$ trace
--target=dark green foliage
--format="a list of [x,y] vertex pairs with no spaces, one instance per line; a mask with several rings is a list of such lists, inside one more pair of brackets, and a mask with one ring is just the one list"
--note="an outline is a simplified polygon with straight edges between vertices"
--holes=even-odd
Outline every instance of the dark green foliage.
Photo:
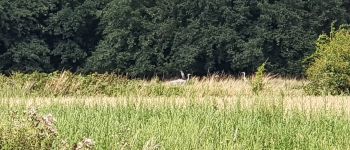
[[343,94],[350,94],[350,49],[349,51],[350,43],[350,32],[348,24],[347,26],[343,26],[338,30],[332,30],[330,36],[325,35],[321,35],[317,43],[317,49],[316,53],[312,55],[311,60],[311,66],[307,69],[307,73],[308,79],[312,82],[306,87],[306,91],[311,94],[321,95],[328,94],[334,95]]
[[302,63],[303,59],[314,51],[315,41],[320,33],[329,31],[329,26],[333,20],[337,20],[341,22],[345,21],[345,17],[346,15],[342,6],[342,0],[311,1],[297,0],[293,0],[291,1],[276,1],[268,3],[264,2],[261,6],[261,17],[260,15],[262,29],[266,31],[261,34],[264,40],[262,47],[264,51],[264,55],[269,58],[269,62],[271,62],[268,66],[272,72],[286,74],[299,74],[303,72]]
[[18,71],[33,72],[31,71],[50,72],[54,70],[63,69],[76,71],[85,61],[88,55],[90,55],[101,38],[98,28],[99,21],[98,17],[100,13],[99,10],[103,8],[108,1],[100,1],[96,2],[88,0],[83,1],[77,0],[72,1],[52,0],[32,0],[28,1],[20,0],[1,0],[0,5],[0,58],[2,58],[0,65],[0,70],[3,72]]
[[[341,1],[322,2],[318,1],[255,1],[226,1],[222,0],[216,1],[193,1],[179,0],[170,2],[166,0],[146,1],[121,1],[115,0],[105,9],[105,13],[102,17],[102,22],[106,27],[104,32],[105,36],[96,51],[87,63],[87,69],[100,72],[111,71],[122,73],[129,73],[133,75],[152,75],[152,73],[170,73],[180,69],[189,70],[196,74],[204,74],[208,71],[217,71],[236,72],[240,71],[253,72],[258,65],[268,58],[272,61],[266,66],[274,72],[284,74],[301,74],[303,69],[301,63],[304,57],[310,55],[314,50],[314,41],[321,32],[329,30],[324,26],[329,24],[333,20],[345,21],[345,13]],[[323,10],[332,10],[330,12]]]
[[[215,1],[187,0],[102,0],[98,1],[88,0],[0,0],[0,71],[8,73],[12,71],[21,71],[30,72],[34,71],[49,72],[56,70],[68,70],[82,72],[111,72],[136,76],[152,76],[161,74],[170,75],[176,73],[181,69],[201,76],[208,72],[217,72],[236,73],[240,71],[251,73],[266,59],[270,60],[266,66],[269,71],[276,73],[292,75],[303,75],[302,60],[314,52],[315,48],[314,42],[322,32],[328,32],[330,23],[336,19],[339,23],[346,23],[349,19],[350,5],[342,0],[327,0],[323,1],[315,0],[306,1],[302,0],[281,1],[267,0],[219,0]],[[40,57],[40,62],[34,59]],[[22,57],[16,58],[18,54]],[[29,56],[22,55],[34,54]]]
[[[259,41],[243,36],[245,34],[249,35],[252,33],[243,33],[250,30],[250,26],[245,27],[244,25],[250,25],[248,17],[250,14],[249,10],[252,9],[249,3],[245,3],[237,2],[237,7],[233,7],[224,1],[177,1],[169,2],[166,0],[154,1],[156,2],[142,1],[114,1],[106,8],[102,23],[106,24],[105,33],[105,38],[100,44],[93,56],[89,60],[88,67],[95,71],[104,71],[127,72],[133,75],[160,73],[171,73],[179,69],[190,70],[197,74],[206,74],[207,70],[216,71],[235,71],[253,68],[256,62],[263,58],[261,50],[256,43]],[[245,49],[250,50],[245,53]]]
[[50,51],[44,41],[35,39],[31,39],[33,40],[27,42],[27,41],[23,42],[15,43],[15,45],[8,50],[4,55],[11,56],[7,61],[12,64],[11,65],[11,69],[17,71],[26,71],[24,72],[40,71],[42,72],[50,69],[50,57],[49,55]]
[[2,0],[0,3],[0,59],[1,57],[0,65],[0,69],[2,72],[5,71],[17,70],[26,71],[38,70],[39,71],[48,71],[49,67],[41,68],[47,64],[50,64],[47,45],[40,37],[43,26],[40,24],[42,15],[47,13],[49,8],[49,2],[42,0],[31,0],[27,1],[21,0],[14,1],[6,0]]
[[53,58],[52,62],[57,69],[70,69],[74,71],[83,65],[88,55],[90,55],[101,38],[100,33],[98,29],[100,8],[101,10],[107,2],[106,0],[102,1],[94,1],[88,0],[80,1],[77,0],[73,1],[59,1],[55,3],[54,11],[47,20],[48,24],[45,31],[47,38],[49,44],[52,49],[52,53]]

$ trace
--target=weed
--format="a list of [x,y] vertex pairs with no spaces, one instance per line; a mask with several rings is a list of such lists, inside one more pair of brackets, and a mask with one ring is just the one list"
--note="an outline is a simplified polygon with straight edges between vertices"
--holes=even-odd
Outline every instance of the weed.
[[264,63],[260,66],[259,66],[255,74],[255,77],[252,79],[251,84],[252,86],[252,90],[254,94],[258,94],[263,91],[265,85],[264,81],[266,68],[265,70],[265,67],[266,63]]

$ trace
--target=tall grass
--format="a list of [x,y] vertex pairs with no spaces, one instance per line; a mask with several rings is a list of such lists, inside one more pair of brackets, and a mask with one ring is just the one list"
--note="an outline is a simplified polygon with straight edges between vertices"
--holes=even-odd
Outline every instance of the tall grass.
[[[140,149],[147,148],[151,149],[155,148],[166,149],[350,149],[349,137],[350,131],[350,122],[347,117],[341,116],[336,114],[321,112],[309,114],[293,111],[286,113],[279,107],[256,107],[253,109],[233,109],[229,111],[218,110],[212,105],[202,106],[194,105],[184,108],[161,107],[163,108],[138,108],[134,106],[122,107],[96,107],[90,108],[78,106],[63,107],[59,105],[41,108],[42,112],[51,113],[56,117],[58,130],[60,139],[57,139],[54,144],[59,145],[64,138],[70,145],[74,145],[75,142],[87,137],[96,140],[96,149]],[[11,111],[6,109],[0,113],[2,120]]]
[[[165,81],[160,81],[156,79],[146,81],[140,80],[131,80],[115,75],[107,74],[77,75],[67,72],[62,73],[42,74],[38,73],[30,74],[22,74],[18,73],[11,76],[0,76],[0,149],[78,149],[84,147],[84,143],[91,143],[89,139],[93,139],[95,149],[350,149],[350,106],[349,96],[326,96],[322,97],[308,96],[303,93],[302,87],[305,82],[292,79],[274,79],[264,78],[264,89],[255,95],[250,83],[237,78],[212,76],[192,79],[187,85],[170,85]],[[31,126],[32,122],[25,113],[28,107],[38,107],[41,114],[51,114],[58,121],[54,123],[57,134],[48,138],[35,138],[46,132],[45,124],[39,128]],[[17,119],[13,119],[13,112],[17,112]],[[22,126],[18,128],[19,121]]]
[[[108,96],[112,97],[123,96],[149,96],[162,96],[169,97],[173,96],[192,97],[207,97],[205,96],[220,97],[235,96],[241,94],[248,95],[253,94],[250,85],[242,80],[229,77],[223,78],[215,76],[206,77],[201,79],[197,78],[193,78],[186,86],[182,86],[170,85],[165,82],[154,79],[148,81],[132,79],[131,81],[124,77],[112,74],[95,74],[87,75],[73,74],[69,72],[64,72],[60,73],[56,72],[51,74],[37,73],[28,74],[16,73],[10,76],[0,75],[0,97],[49,97],[72,96]],[[280,89],[290,91],[301,90],[300,82],[292,79],[290,80],[275,80],[279,84],[272,84],[272,87],[263,92],[274,93],[275,91]],[[288,84],[288,82],[294,82],[294,84]],[[295,87],[285,87],[291,85]]]

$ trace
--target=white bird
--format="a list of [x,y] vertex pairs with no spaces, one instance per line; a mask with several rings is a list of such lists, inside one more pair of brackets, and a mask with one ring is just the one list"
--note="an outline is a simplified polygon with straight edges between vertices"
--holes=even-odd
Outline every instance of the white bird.
[[247,81],[246,77],[246,73],[245,72],[241,72],[242,74],[242,79],[245,81]]
[[185,75],[183,71],[180,71],[182,79],[185,79]]
[[180,79],[173,80],[168,82],[169,83],[175,85],[183,84],[187,83],[190,79],[191,74],[187,74],[187,79],[185,79],[185,75],[183,71],[180,71],[181,73],[182,78]]

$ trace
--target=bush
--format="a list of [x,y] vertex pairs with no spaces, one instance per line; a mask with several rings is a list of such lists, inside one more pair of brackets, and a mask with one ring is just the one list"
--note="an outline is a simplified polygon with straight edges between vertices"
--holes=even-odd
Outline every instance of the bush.
[[86,138],[80,142],[78,142],[73,145],[69,145],[66,141],[61,139],[59,135],[58,130],[56,127],[56,121],[54,117],[50,114],[45,116],[40,115],[35,108],[32,108],[28,111],[23,113],[19,113],[15,111],[10,113],[5,119],[0,122],[0,149],[18,149],[35,150],[39,149],[42,150],[57,149],[66,150],[70,149],[81,150],[89,150],[95,148],[95,142],[91,139]]
[[27,112],[25,116],[21,115],[16,112],[13,112],[8,122],[3,122],[0,127],[0,149],[52,149],[54,146],[54,142],[57,138],[57,130],[55,126],[55,119],[50,115],[44,116],[46,117],[40,116],[34,109]]
[[264,88],[264,83],[265,71],[266,71],[265,67],[266,63],[264,63],[260,66],[259,66],[255,74],[255,76],[251,82],[252,86],[252,90],[255,94],[259,94]]
[[329,95],[350,94],[350,34],[349,25],[343,25],[337,30],[333,27],[330,35],[321,35],[317,42],[317,49],[315,53],[308,59],[312,61],[309,67],[306,72],[307,78],[311,81],[305,88],[307,93],[315,95]]

